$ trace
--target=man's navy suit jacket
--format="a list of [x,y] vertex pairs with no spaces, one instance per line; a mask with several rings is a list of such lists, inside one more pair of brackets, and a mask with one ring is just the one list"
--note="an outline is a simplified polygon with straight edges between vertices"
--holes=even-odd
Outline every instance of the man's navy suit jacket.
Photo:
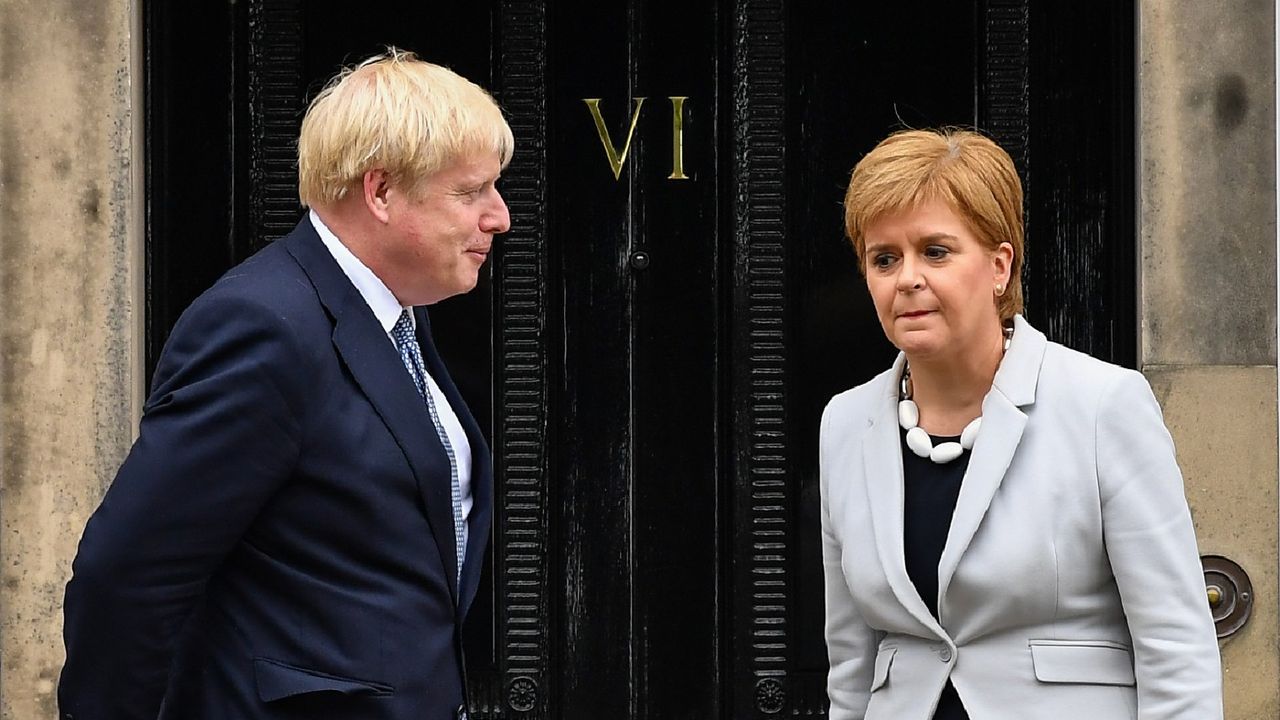
[[449,462],[424,404],[393,343],[305,218],[294,231],[227,273],[183,314],[162,352],[136,444],[85,530],[66,593],[64,637],[68,654],[58,693],[61,716],[73,720],[167,718],[187,720],[273,719],[446,720],[463,700],[458,629],[475,593],[491,520],[492,477],[487,445],[433,346],[426,311],[417,308],[418,339],[428,368],[459,417],[471,444],[473,501],[461,592],[457,589]]

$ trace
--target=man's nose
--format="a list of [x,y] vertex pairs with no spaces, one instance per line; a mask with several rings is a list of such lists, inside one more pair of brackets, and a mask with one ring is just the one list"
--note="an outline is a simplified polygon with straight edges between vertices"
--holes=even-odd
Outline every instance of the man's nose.
[[495,188],[494,193],[494,207],[484,214],[481,219],[481,228],[484,232],[492,234],[499,234],[507,232],[510,228],[510,221],[509,210],[500,193]]

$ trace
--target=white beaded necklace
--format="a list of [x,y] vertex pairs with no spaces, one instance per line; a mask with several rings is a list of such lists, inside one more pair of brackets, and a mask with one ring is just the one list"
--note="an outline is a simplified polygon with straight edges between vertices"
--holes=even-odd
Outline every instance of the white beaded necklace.
[[[935,446],[927,432],[918,426],[919,418],[919,408],[912,399],[909,365],[905,365],[900,387],[900,401],[898,405],[898,417],[900,426],[906,431],[906,444],[917,456],[929,459],[936,464],[945,464],[959,457],[966,450],[971,450],[981,427],[982,417],[978,416],[968,423],[962,431],[959,442],[951,441],[941,443]],[[1003,350],[1008,351],[1012,336],[1012,328],[1004,328]]]

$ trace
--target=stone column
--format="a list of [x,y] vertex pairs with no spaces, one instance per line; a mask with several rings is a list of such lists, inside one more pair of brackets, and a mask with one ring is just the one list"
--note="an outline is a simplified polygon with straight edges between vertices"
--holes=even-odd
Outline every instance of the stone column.
[[141,222],[140,5],[129,0],[6,0],[0,6],[0,530],[3,600],[0,607],[1,718],[16,720],[56,717],[55,688],[63,659],[61,604],[69,567],[83,526],[127,451],[135,430],[140,401],[143,264]]
[[1256,597],[1252,620],[1239,634],[1222,642],[1227,718],[1238,720],[1280,716],[1280,661],[1277,626],[1277,354],[1275,118],[1275,6],[1270,0],[1245,0],[1227,3],[1189,3],[1176,0],[1140,0],[1138,106],[1141,269],[1142,365],[1163,407],[1178,449],[1202,553],[1224,555],[1238,562],[1251,575]]

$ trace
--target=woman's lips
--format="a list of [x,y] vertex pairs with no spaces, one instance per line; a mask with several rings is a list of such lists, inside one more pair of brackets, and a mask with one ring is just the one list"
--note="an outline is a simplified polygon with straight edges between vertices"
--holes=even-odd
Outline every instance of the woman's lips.
[[922,317],[929,314],[934,311],[924,310],[917,311],[913,311],[899,314],[899,318],[915,318]]

